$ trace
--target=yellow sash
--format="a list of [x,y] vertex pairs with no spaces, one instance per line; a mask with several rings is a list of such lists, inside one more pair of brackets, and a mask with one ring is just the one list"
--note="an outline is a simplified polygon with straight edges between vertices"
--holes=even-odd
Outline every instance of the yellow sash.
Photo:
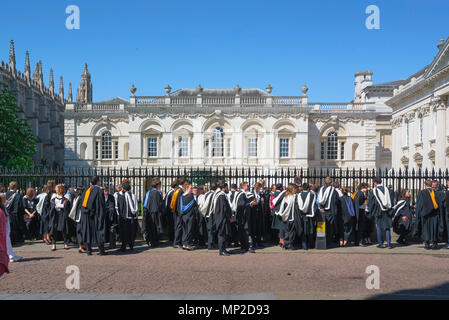
[[176,207],[177,200],[178,194],[181,189],[182,188],[178,188],[174,193],[171,200],[170,207],[172,211],[174,211]]
[[433,203],[434,208],[435,210],[438,209],[438,205],[435,199],[435,192],[434,190],[430,191],[429,189],[430,196]]
[[84,198],[82,205],[85,209],[87,207],[87,203],[90,196],[91,191],[91,187],[87,189]]
[[356,195],[358,192],[359,191],[357,191],[353,193],[351,197],[351,199],[354,199]]

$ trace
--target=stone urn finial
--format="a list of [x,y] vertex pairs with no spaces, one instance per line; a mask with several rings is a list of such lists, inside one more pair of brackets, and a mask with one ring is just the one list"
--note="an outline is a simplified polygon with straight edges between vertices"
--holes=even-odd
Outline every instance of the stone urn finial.
[[134,97],[137,90],[137,89],[134,85],[133,83],[130,89],[131,95],[133,97]]
[[303,95],[307,95],[308,90],[309,90],[307,86],[306,85],[305,83],[304,85],[301,89],[301,93],[302,91]]
[[169,84],[165,87],[165,91],[168,96],[171,92],[171,88],[172,89]]
[[273,89],[271,85],[272,84],[268,84],[268,86],[266,88],[267,93],[270,94],[272,93],[272,89]]

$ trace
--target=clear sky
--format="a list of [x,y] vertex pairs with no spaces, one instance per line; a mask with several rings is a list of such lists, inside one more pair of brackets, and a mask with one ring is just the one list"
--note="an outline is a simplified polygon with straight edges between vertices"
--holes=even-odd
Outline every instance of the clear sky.
[[[44,82],[48,85],[50,67],[54,69],[55,87],[59,89],[59,76],[63,74],[67,96],[68,82],[72,82],[74,97],[79,84],[84,62],[88,63],[93,83],[95,102],[116,96],[128,98],[130,85],[134,83],[138,90],[136,95],[163,95],[165,85],[170,84],[173,89],[196,87],[199,83],[206,88],[233,88],[237,83],[243,88],[265,88],[269,82],[275,95],[298,95],[304,82],[309,88],[309,100],[315,102],[333,101],[337,103],[353,99],[353,74],[359,70],[372,70],[375,84],[405,78],[430,63],[437,51],[436,44],[440,39],[449,37],[449,0],[418,1],[414,0],[319,0],[313,1],[289,0],[225,0],[129,0],[125,1],[81,0],[57,0],[45,1],[5,0],[0,4],[0,60],[8,61],[9,41],[14,38],[18,69],[24,71],[25,50],[30,51],[32,73],[38,60],[43,60]],[[368,30],[364,23],[369,15],[364,12],[368,5],[377,5],[380,10],[380,30]],[[80,30],[66,29],[66,7],[73,4],[80,8]]]

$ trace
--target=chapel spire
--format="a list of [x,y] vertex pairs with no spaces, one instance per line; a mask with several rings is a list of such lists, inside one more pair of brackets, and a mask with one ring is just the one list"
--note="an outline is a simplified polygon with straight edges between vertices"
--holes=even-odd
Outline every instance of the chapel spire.
[[15,76],[16,72],[16,64],[15,53],[14,44],[14,40],[11,40],[10,43],[9,61],[9,66],[11,71]]

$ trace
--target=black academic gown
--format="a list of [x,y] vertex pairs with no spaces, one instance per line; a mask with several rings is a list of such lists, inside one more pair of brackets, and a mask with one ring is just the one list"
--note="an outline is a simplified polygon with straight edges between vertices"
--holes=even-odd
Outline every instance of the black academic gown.
[[280,216],[276,214],[276,213],[280,211],[282,201],[285,195],[285,191],[279,194],[276,198],[276,202],[272,211],[271,214],[273,218],[272,221],[272,229],[280,230],[279,231],[279,237],[283,239],[283,232],[285,231],[286,225],[285,223]]
[[40,223],[40,231],[41,235],[48,234],[49,234],[49,221],[51,205],[50,204],[51,198],[51,194],[46,194],[44,200],[42,208]]
[[162,220],[162,216],[164,208],[164,203],[161,192],[156,189],[152,189],[148,190],[145,198],[143,210],[143,214],[144,214],[142,223],[143,227],[143,232],[146,242],[156,246],[159,242],[159,236],[163,231]]
[[230,227],[230,221],[232,213],[229,202],[225,194],[220,194],[216,200],[216,202],[213,213],[214,217],[214,223],[215,229],[217,233],[218,239],[218,245],[220,252],[226,250],[226,239],[228,235],[230,235],[231,230]]
[[120,239],[122,243],[121,246],[122,249],[126,249],[127,244],[131,250],[133,249],[137,231],[137,226],[138,222],[137,213],[133,214],[126,199],[125,193],[119,192],[116,198],[116,202],[118,214]]
[[[234,197],[239,197],[237,198],[235,218],[237,225],[238,238],[242,249],[246,250],[249,249],[249,217],[251,208],[249,199],[244,191],[234,193]],[[253,247],[256,243],[252,243]],[[232,197],[232,201],[234,200]]]
[[106,233],[105,238],[105,242],[106,242],[110,243],[115,241],[114,236],[114,228],[117,224],[117,215],[115,207],[115,199],[113,195],[109,194],[106,201],[106,196],[103,195],[105,199],[105,206],[106,212],[105,227]]
[[194,245],[193,244],[194,237],[195,233],[196,219],[199,213],[198,205],[192,193],[180,196],[179,201],[178,212],[179,216],[182,221],[182,244],[188,246]]
[[[353,199],[349,195],[344,195],[339,199],[341,206],[341,212],[342,230],[340,230],[340,235],[345,241],[349,241],[351,235],[353,231],[353,227],[356,223],[355,224],[356,216],[356,210]],[[353,211],[353,217],[351,214],[351,207]]]
[[23,217],[23,212],[24,214],[22,203],[22,195],[15,191],[9,190],[6,193],[6,199],[8,199],[15,194],[16,194],[14,199],[8,212],[9,219],[10,225],[10,237],[13,244],[17,242],[24,242],[24,236],[26,229]]
[[170,205],[174,191],[174,189],[172,189],[165,195],[164,202],[164,209],[162,217],[162,223],[164,228],[167,232],[169,239],[170,242],[173,242],[174,238],[174,227],[175,229],[174,220],[174,212],[171,210]]
[[174,245],[182,245],[182,234],[183,226],[182,217],[180,213],[179,206],[180,201],[181,197],[182,196],[184,191],[183,188],[179,187],[175,189],[175,193],[171,197],[175,196],[176,190],[180,189],[179,190],[175,204],[175,207],[173,211],[174,213]]
[[[88,198],[86,207],[82,206],[81,211],[82,215],[81,220],[81,241],[88,246],[88,250],[89,252],[89,247],[96,243],[102,249],[105,241],[106,231],[106,224],[105,222],[107,215],[103,192],[100,186],[95,185],[90,188],[91,190],[89,198]],[[84,193],[81,200],[81,205],[83,204],[87,193],[88,188]]]
[[[413,224],[413,215],[411,206],[408,198],[403,204],[398,201],[398,207],[394,209],[393,227],[393,231],[397,234],[401,235],[402,234],[407,234],[411,231]],[[403,221],[403,217],[406,217],[406,221]]]
[[[62,233],[64,240],[66,240],[69,234],[68,221],[68,215],[70,211],[70,204],[69,200],[64,197],[60,198],[56,197],[51,200],[50,204],[49,225],[49,233],[52,238],[56,239],[58,231]],[[60,211],[56,210],[56,199],[61,199],[65,202],[64,207]]]
[[[390,209],[386,211],[382,211],[380,205],[376,199],[374,195],[373,190],[372,189],[369,193],[368,198],[368,205],[370,214],[374,217],[376,225],[382,229],[387,229],[392,228],[393,222],[392,224],[393,211],[394,210]],[[385,192],[389,192],[388,188]],[[382,189],[385,190],[385,188]]]
[[443,222],[444,216],[444,211],[443,196],[441,192],[435,190],[435,200],[437,204],[438,208],[436,210],[431,199],[430,193],[432,190],[430,187],[419,192],[417,199],[416,213],[419,218],[421,225],[421,235],[422,239],[426,242],[438,242],[440,232],[442,234],[444,230],[444,226]]

